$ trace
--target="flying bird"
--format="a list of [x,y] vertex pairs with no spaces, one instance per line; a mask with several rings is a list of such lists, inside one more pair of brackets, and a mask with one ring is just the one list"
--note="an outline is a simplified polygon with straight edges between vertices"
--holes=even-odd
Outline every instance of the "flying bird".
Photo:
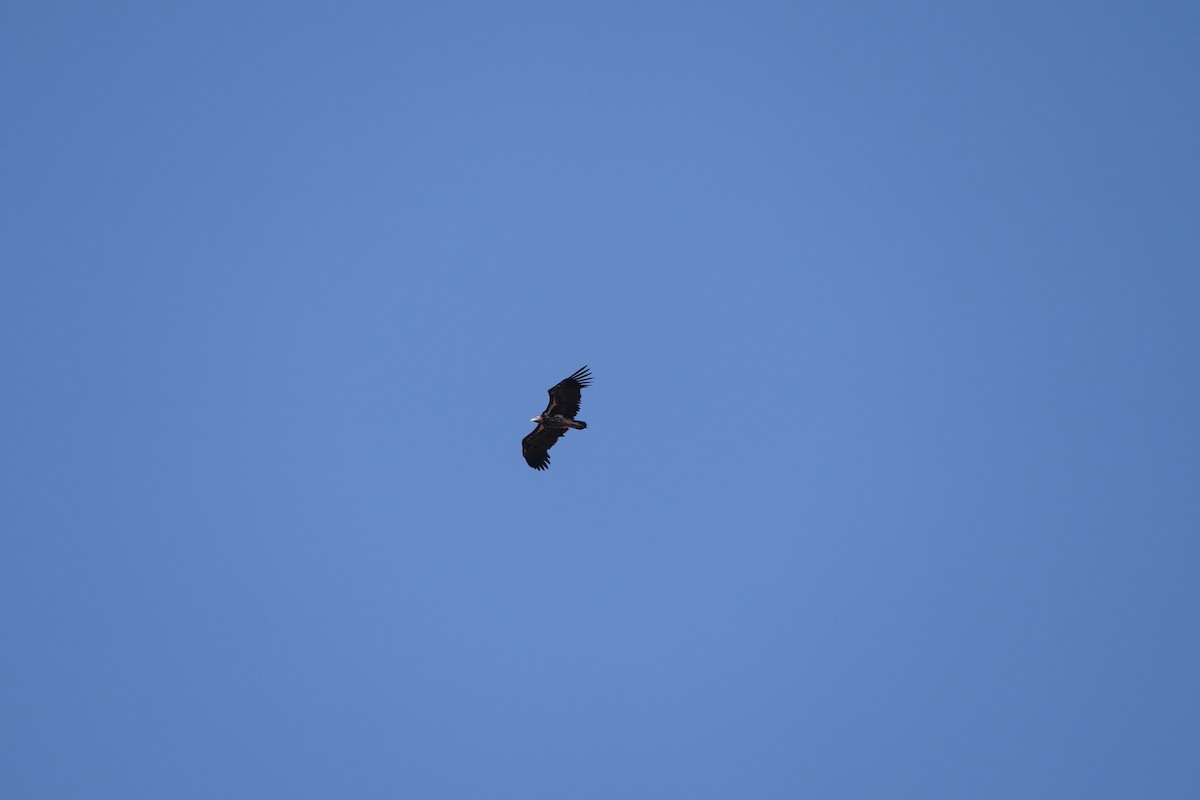
[[537,423],[537,427],[522,440],[522,454],[529,466],[537,470],[548,470],[550,459],[548,451],[568,429],[585,429],[588,423],[575,419],[579,411],[582,389],[590,385],[591,375],[586,365],[548,390],[549,402],[545,410],[530,421]]

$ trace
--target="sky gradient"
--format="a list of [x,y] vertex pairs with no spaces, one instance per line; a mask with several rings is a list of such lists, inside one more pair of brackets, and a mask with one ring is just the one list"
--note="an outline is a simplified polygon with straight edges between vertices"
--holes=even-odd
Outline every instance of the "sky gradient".
[[[1200,11],[1190,3],[612,3],[44,3],[0,11],[0,361],[4,366],[0,452],[0,796],[15,798],[1090,798],[1200,797],[1200,421],[1200,89]],[[548,473],[529,469],[518,449],[550,386],[586,363],[596,376],[581,405],[589,427],[559,441]]]

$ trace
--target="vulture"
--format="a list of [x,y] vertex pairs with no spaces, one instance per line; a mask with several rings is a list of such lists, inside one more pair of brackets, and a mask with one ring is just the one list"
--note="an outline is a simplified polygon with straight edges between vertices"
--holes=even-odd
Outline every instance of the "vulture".
[[545,410],[530,421],[537,423],[537,427],[522,440],[522,454],[529,466],[537,470],[548,470],[550,459],[548,451],[570,428],[583,430],[588,424],[575,418],[579,410],[582,389],[590,385],[591,375],[586,365],[548,390],[549,402]]

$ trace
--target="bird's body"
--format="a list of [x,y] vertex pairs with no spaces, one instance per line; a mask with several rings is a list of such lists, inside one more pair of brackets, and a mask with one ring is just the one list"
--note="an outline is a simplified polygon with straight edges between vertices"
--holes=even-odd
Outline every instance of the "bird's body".
[[583,429],[587,428],[587,423],[582,421],[567,418],[560,414],[555,414],[547,417],[545,416],[539,419],[535,419],[530,421],[537,421],[548,427]]
[[538,470],[548,469],[550,459],[547,451],[570,429],[585,429],[588,423],[574,418],[579,412],[582,389],[590,385],[591,375],[586,365],[548,390],[550,400],[545,410],[531,421],[538,423],[536,428],[522,440],[522,453],[529,466]]

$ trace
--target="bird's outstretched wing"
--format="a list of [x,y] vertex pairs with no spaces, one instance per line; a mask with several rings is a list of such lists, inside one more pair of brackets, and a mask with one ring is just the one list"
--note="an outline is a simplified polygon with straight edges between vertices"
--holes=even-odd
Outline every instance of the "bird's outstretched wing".
[[573,419],[578,415],[581,399],[581,390],[590,385],[592,375],[586,365],[548,390],[549,403],[542,416],[560,414],[569,419]]
[[566,433],[566,429],[551,429],[540,424],[522,440],[522,454],[528,464],[535,469],[540,470],[548,469],[550,459],[548,450]]

